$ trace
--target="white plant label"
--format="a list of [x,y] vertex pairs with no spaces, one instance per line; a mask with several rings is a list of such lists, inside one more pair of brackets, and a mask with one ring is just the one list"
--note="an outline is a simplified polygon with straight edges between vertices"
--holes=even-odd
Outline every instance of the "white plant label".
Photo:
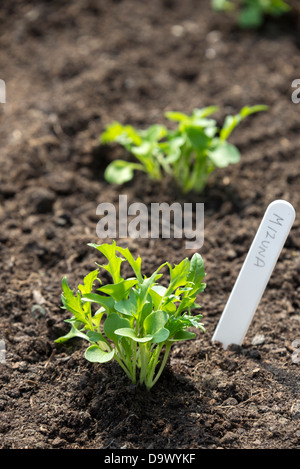
[[212,338],[213,342],[221,342],[225,350],[230,344],[241,345],[247,332],[249,326],[260,301],[287,237],[295,219],[295,211],[293,207],[290,203],[283,200],[278,200],[271,203],[268,207],[262,220],[232,291]]

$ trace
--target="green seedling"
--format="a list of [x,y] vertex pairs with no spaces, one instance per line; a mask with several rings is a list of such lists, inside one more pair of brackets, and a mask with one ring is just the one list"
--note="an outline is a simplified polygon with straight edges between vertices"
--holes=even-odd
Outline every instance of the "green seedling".
[[117,122],[111,123],[100,137],[101,144],[107,144],[113,142],[120,144],[135,157],[138,162],[133,162],[125,160],[115,160],[108,165],[105,172],[105,178],[109,183],[122,184],[134,178],[134,170],[145,171],[152,180],[160,180],[166,174],[173,178],[183,194],[192,191],[201,192],[207,184],[208,177],[216,167],[223,168],[240,160],[240,154],[238,148],[227,141],[235,127],[245,118],[251,114],[269,109],[264,105],[256,105],[251,107],[244,106],[238,114],[226,116],[222,128],[218,127],[215,119],[209,117],[219,109],[215,106],[211,106],[201,109],[195,109],[191,115],[187,115],[180,112],[168,112],[164,115],[169,121],[177,122],[177,128],[170,130],[162,125],[153,125],[145,130],[140,130],[128,125],[124,126]]
[[[205,332],[201,314],[192,314],[192,310],[200,307],[196,302],[197,295],[205,289],[206,284],[202,282],[205,276],[203,258],[196,252],[190,260],[186,258],[173,268],[168,262],[162,264],[149,278],[141,273],[141,258],[134,259],[128,248],[118,247],[115,242],[111,244],[89,244],[98,250],[107,260],[107,264],[98,266],[109,272],[113,283],[103,285],[99,276],[99,268],[89,273],[75,293],[70,288],[64,276],[62,283],[62,306],[73,315],[67,322],[71,327],[70,332],[54,341],[59,344],[76,337],[84,339],[90,344],[85,352],[85,357],[89,362],[104,363],[115,359],[132,382],[144,385],[148,391],[154,386],[164,370],[172,345],[177,342],[192,339],[197,335],[188,328],[198,328]],[[121,265],[124,261],[130,264],[134,276],[124,279],[121,274]],[[160,272],[165,265],[169,272],[169,283],[165,286],[158,282],[162,276]]]
[[234,0],[236,1],[228,0],[212,0],[212,6],[217,11],[238,11],[238,23],[241,28],[259,28],[263,23],[266,14],[267,15],[277,17],[291,10],[291,8],[286,1],[282,0]]

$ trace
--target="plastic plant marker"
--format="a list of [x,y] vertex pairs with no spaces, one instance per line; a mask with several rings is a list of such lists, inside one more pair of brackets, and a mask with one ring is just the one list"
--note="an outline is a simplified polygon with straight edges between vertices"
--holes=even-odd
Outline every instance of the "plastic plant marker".
[[287,237],[295,219],[295,211],[293,207],[289,202],[282,200],[278,200],[271,203],[268,207],[262,220],[232,291],[220,319],[212,338],[213,342],[221,342],[225,350],[230,344],[241,345],[247,332],[249,326],[263,294]]

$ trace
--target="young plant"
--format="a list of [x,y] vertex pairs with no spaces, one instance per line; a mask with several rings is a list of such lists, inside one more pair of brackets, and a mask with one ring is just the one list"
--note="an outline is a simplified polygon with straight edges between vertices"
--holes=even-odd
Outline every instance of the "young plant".
[[208,117],[219,109],[215,106],[211,106],[201,109],[195,109],[190,116],[179,112],[168,112],[164,115],[168,120],[177,122],[177,128],[169,130],[164,125],[153,125],[145,130],[141,130],[115,122],[108,126],[100,138],[101,143],[106,144],[114,141],[124,146],[139,162],[134,162],[123,160],[115,160],[108,165],[105,172],[105,178],[109,183],[122,184],[134,178],[134,170],[140,170],[146,172],[151,179],[160,180],[166,174],[172,177],[183,193],[187,193],[191,191],[199,192],[203,190],[210,174],[217,166],[223,168],[228,165],[239,161],[240,155],[238,149],[227,141],[235,127],[245,118],[251,114],[269,109],[263,105],[257,105],[252,107],[244,106],[238,114],[226,116],[222,128],[218,128],[216,120]]
[[[204,264],[201,256],[197,252],[190,260],[186,258],[173,268],[168,262],[164,263],[149,277],[141,274],[141,258],[134,259],[128,248],[118,247],[114,241],[112,244],[90,245],[95,248],[107,259],[108,264],[98,266],[109,272],[113,283],[103,285],[98,275],[99,269],[94,270],[84,277],[83,284],[79,285],[75,294],[68,285],[65,276],[62,282],[62,299],[63,307],[73,314],[72,318],[66,320],[71,326],[70,332],[54,341],[59,344],[75,337],[83,338],[90,344],[85,352],[86,359],[91,362],[103,363],[115,359],[133,383],[144,384],[148,391],[154,386],[164,369],[172,346],[175,342],[193,339],[196,334],[188,330],[191,327],[205,330],[201,321],[202,315],[190,313],[193,309],[201,307],[196,303],[196,296],[205,289],[206,284],[201,282],[205,278]],[[125,279],[121,275],[121,265],[124,261],[128,262],[133,271],[133,276]],[[169,270],[169,282],[166,287],[157,282],[163,275],[159,272],[166,265]],[[93,303],[98,308],[95,312],[91,311]],[[101,286],[93,292],[95,283]]]
[[268,15],[276,17],[288,12],[291,8],[286,1],[282,0],[234,0],[236,1],[228,0],[212,0],[212,5],[215,10],[220,11],[238,11],[238,23],[241,28],[259,28],[263,23],[265,15]]

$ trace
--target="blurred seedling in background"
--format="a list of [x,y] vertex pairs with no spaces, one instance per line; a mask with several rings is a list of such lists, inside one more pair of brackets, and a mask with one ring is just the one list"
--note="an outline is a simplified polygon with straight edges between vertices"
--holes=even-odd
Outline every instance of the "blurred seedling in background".
[[137,162],[129,161],[125,159],[116,159],[109,164],[105,171],[105,178],[109,183],[122,184],[131,180],[134,176],[134,171],[144,171],[152,180],[161,180],[166,174],[173,178],[182,193],[195,192],[201,192],[206,185],[209,176],[216,167],[224,168],[230,164],[238,163],[240,159],[240,153],[237,147],[227,141],[229,137],[238,124],[249,115],[262,111],[266,111],[268,107],[264,105],[257,105],[250,107],[244,106],[238,114],[226,116],[222,128],[218,128],[216,120],[208,117],[219,110],[217,106],[211,106],[201,109],[195,109],[190,116],[180,112],[166,112],[165,117],[169,120],[177,123],[177,128],[169,130],[166,126],[157,124],[153,125],[146,129],[141,130],[129,125],[123,125],[118,122],[114,122],[106,127],[99,140],[103,144],[118,143],[134,156]]
[[291,10],[291,8],[287,1],[281,0],[212,0],[212,6],[214,10],[232,13],[237,15],[237,23],[242,28],[257,28],[263,25],[264,20],[267,15],[273,17],[279,17]]

